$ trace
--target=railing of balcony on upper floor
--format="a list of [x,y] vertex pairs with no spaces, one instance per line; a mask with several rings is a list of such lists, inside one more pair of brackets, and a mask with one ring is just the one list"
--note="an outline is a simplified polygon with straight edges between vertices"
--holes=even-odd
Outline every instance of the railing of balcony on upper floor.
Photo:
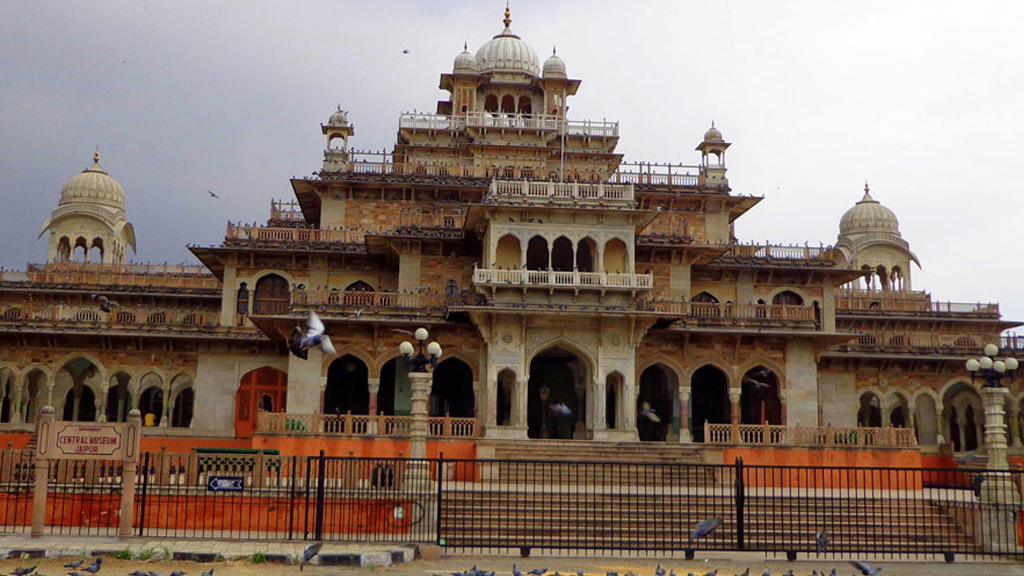
[[487,203],[564,203],[577,206],[583,203],[597,205],[634,206],[634,194],[632,184],[619,184],[571,182],[517,180],[496,180],[491,182],[487,197]]
[[504,269],[495,268],[474,268],[473,283],[477,286],[497,288],[506,287],[524,287],[613,290],[648,290],[653,288],[653,274],[643,274],[542,270]]
[[688,166],[679,164],[643,163],[633,163],[621,162],[616,172],[612,174],[608,181],[615,183],[626,183],[641,186],[656,186],[674,188],[678,187],[695,188],[699,186],[702,180],[700,166]]
[[1024,352],[1024,335],[1012,333],[1000,336],[1000,350],[1015,352]]
[[359,251],[364,244],[366,231],[346,228],[342,229],[301,228],[291,227],[274,227],[236,224],[228,223],[225,241],[225,245],[230,246],[263,245],[273,245],[330,244],[342,248]]
[[461,208],[437,207],[427,210],[415,207],[405,207],[398,210],[398,225],[393,228],[382,228],[366,231],[367,235],[373,235],[428,238],[459,238],[463,236],[467,215],[467,211]]
[[667,299],[639,300],[636,304],[636,310],[662,314],[669,317],[676,317],[694,320],[699,325],[729,325],[784,326],[791,325],[804,328],[811,327],[820,329],[820,320],[813,306],[801,305],[767,304],[744,304],[708,302],[697,302],[686,299],[677,300]]
[[147,263],[109,264],[66,262],[55,262],[44,264],[29,264],[26,271],[0,270],[0,283],[22,284],[43,287],[72,286],[155,287],[181,289],[215,289],[221,284],[203,265],[178,264],[151,264]]
[[749,261],[761,263],[773,260],[802,261],[810,261],[829,265],[833,264],[842,257],[841,252],[831,246],[822,246],[818,247],[794,245],[755,244],[733,244],[722,258],[740,261]]
[[384,315],[443,315],[446,306],[455,297],[425,290],[416,292],[357,290],[344,290],[337,288],[318,288],[293,289],[291,293],[291,310],[300,312],[315,310],[328,316],[335,315],[353,316],[357,311],[359,316]]
[[0,322],[71,324],[86,328],[140,329],[144,331],[164,330],[168,327],[204,327],[217,326],[220,319],[219,312],[204,310],[191,310],[171,308],[122,306],[114,307],[108,312],[102,310],[96,305],[44,304],[38,303],[0,303]]
[[921,354],[970,354],[977,351],[987,339],[980,335],[921,333],[883,330],[860,333],[854,340],[836,345],[835,350],[846,352],[867,352]]
[[423,113],[403,113],[399,120],[399,128],[408,130],[459,131],[469,128],[490,129],[488,128],[523,130],[553,131],[571,136],[604,137],[618,137],[618,122],[582,120],[566,120],[558,116],[546,115],[496,113],[475,111],[460,115],[446,115]]
[[643,245],[659,245],[690,244],[695,240],[690,233],[688,220],[682,216],[674,214],[661,214],[637,235],[637,243]]
[[931,296],[924,291],[899,291],[847,288],[836,291],[836,307],[838,313],[848,312],[857,313],[907,313],[976,316],[995,318],[999,316],[999,305],[995,303],[965,303],[932,301]]
[[272,200],[270,214],[269,223],[278,226],[300,225],[305,224],[305,218],[298,201],[288,201]]

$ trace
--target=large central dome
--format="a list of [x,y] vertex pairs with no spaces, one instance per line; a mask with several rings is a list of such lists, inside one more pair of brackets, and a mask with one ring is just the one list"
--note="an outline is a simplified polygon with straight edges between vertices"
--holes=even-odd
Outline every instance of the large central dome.
[[539,60],[534,49],[521,40],[510,28],[511,19],[509,9],[506,8],[504,21],[505,27],[503,31],[479,48],[476,54],[476,59],[479,63],[481,73],[501,71],[524,72],[533,76],[540,76]]

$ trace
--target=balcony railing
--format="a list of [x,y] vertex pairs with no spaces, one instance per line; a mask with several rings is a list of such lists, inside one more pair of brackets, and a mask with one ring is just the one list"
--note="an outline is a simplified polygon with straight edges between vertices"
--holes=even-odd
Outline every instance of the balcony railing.
[[107,286],[215,289],[221,284],[203,265],[137,264],[93,264],[69,262],[59,262],[46,264],[29,264],[26,271],[0,271],[0,283],[19,283],[62,286]]
[[376,291],[346,291],[335,289],[307,289],[294,289],[291,294],[291,304],[293,310],[315,309],[330,314],[334,312],[353,312],[358,311],[362,314],[372,315],[377,313],[430,315],[443,313],[448,297],[440,294],[429,294]]
[[141,327],[162,326],[186,327],[197,326],[217,326],[220,319],[219,312],[186,310],[151,307],[115,307],[109,312],[101,311],[97,305],[82,305],[18,303],[0,305],[0,323],[15,322],[19,323],[36,322],[66,323],[100,329],[109,328],[135,329]]
[[363,244],[365,239],[365,231],[350,229],[333,229],[249,226],[244,225],[228,224],[225,244],[246,243],[312,243],[335,244]]
[[487,268],[478,268],[474,270],[473,281],[476,286],[504,287],[519,286],[546,288],[621,290],[651,289],[653,285],[653,274],[642,274],[541,270],[514,270]]
[[298,201],[287,201],[271,200],[271,206],[270,217],[269,219],[271,223],[293,224],[301,224],[305,223],[305,218]]
[[657,299],[659,300],[642,300],[637,303],[637,310],[655,312],[667,315],[693,319],[702,324],[726,323],[731,324],[797,324],[801,325],[812,324],[816,322],[815,312],[813,306],[797,305],[713,303],[677,300]]
[[[342,415],[274,413],[261,411],[257,415],[256,432],[262,434],[360,436],[364,435],[398,437],[409,437],[412,427],[412,416],[368,415],[355,415],[348,413]],[[479,430],[476,419],[472,417],[444,417],[428,417],[428,436],[438,438],[472,438],[478,436]]]
[[488,195],[488,201],[534,201],[563,202],[578,205],[582,203],[625,205],[632,205],[634,201],[633,186],[628,184],[623,185],[599,183],[511,180],[492,180]]
[[925,292],[847,289],[836,292],[836,308],[839,313],[850,311],[906,312],[924,314],[942,314],[999,317],[999,306],[995,303],[964,303],[932,301],[930,295]]
[[794,245],[784,245],[734,244],[724,256],[728,258],[758,260],[809,260],[831,263],[841,258],[841,253],[836,249],[830,246],[815,247]]
[[1016,334],[1007,334],[1000,337],[1000,349],[1010,351],[1024,351],[1024,335]]
[[609,178],[608,182],[639,185],[674,187],[696,187],[700,185],[701,179],[701,167],[669,164],[645,163],[620,163],[617,171]]
[[704,421],[704,442],[710,444],[740,444],[802,446],[871,447],[912,447],[917,446],[915,431],[911,428],[831,427],[809,427],[759,424],[712,424]]
[[571,136],[606,137],[618,137],[618,122],[582,120],[584,121],[564,120],[558,116],[546,115],[515,114],[482,112],[471,112],[466,114],[453,116],[422,113],[407,113],[400,115],[399,128],[408,130],[461,131],[467,128],[487,128],[550,131],[563,132]]
[[943,335],[932,333],[913,333],[880,331],[861,334],[855,340],[837,345],[837,350],[844,351],[874,351],[890,353],[895,352],[920,353],[934,353],[938,352],[951,353],[961,352],[965,353],[979,350],[985,340],[979,337],[960,335]]

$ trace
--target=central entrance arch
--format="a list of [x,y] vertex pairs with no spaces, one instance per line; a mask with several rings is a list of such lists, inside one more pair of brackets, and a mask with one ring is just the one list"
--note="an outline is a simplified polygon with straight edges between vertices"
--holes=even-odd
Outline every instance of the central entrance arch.
[[[678,397],[678,382],[674,372],[662,364],[658,363],[648,367],[641,373],[636,403],[637,415],[637,432],[641,441],[667,441],[671,435],[678,439],[680,423]],[[654,417],[650,416],[648,410],[653,411]]]
[[527,414],[528,438],[538,438],[565,439],[586,437],[586,383],[588,379],[588,366],[585,360],[567,346],[556,344],[535,355],[530,363],[530,374],[528,384]]
[[704,422],[715,423],[729,423],[731,416],[731,407],[728,395],[728,376],[720,369],[710,364],[701,367],[694,371],[691,381],[692,428],[691,433],[695,442],[704,442]]

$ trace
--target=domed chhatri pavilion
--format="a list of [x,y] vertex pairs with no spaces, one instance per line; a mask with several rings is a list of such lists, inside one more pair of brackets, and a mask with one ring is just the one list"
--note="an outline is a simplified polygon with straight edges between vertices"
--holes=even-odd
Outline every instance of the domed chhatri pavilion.
[[[983,444],[981,402],[962,364],[986,343],[999,343],[1003,355],[1019,355],[1019,341],[999,335],[1016,324],[1001,319],[997,304],[949,304],[911,287],[912,267],[922,265],[900,233],[897,217],[868,192],[841,216],[835,246],[784,246],[743,242],[741,219],[763,199],[732,191],[724,158],[730,143],[713,123],[700,140],[691,163],[624,163],[617,122],[568,118],[567,102],[582,86],[554,48],[546,61],[514,31],[507,8],[501,31],[473,52],[465,44],[438,85],[447,94],[432,113],[403,113],[391,152],[366,152],[353,147],[355,112],[337,108],[320,128],[326,140],[320,173],[289,182],[295,200],[273,202],[264,226],[229,224],[223,244],[190,247],[200,264],[174,266],[126,263],[136,235],[125,214],[123,188],[98,163],[69,180],[42,232],[49,233],[48,261],[0,275],[0,424],[9,441],[24,445],[42,406],[52,405],[65,420],[123,420],[132,406],[151,416],[143,447],[186,451],[197,446],[282,449],[283,453],[392,454],[407,450],[413,404],[408,369],[398,345],[422,325],[443,348],[429,396],[429,454],[543,458],[553,453],[583,458],[596,446],[614,450],[623,461],[659,454],[712,460],[747,443],[772,444],[780,450],[751,452],[744,457],[776,462],[794,443],[834,458],[833,438],[861,438],[849,449],[863,456],[879,448],[908,454],[921,463]],[[305,360],[289,354],[284,340],[313,311],[323,318],[337,354],[311,350]],[[1013,383],[1007,409],[1013,455],[1021,449],[1021,387]],[[785,433],[828,428],[876,428],[878,433],[850,435]]]

